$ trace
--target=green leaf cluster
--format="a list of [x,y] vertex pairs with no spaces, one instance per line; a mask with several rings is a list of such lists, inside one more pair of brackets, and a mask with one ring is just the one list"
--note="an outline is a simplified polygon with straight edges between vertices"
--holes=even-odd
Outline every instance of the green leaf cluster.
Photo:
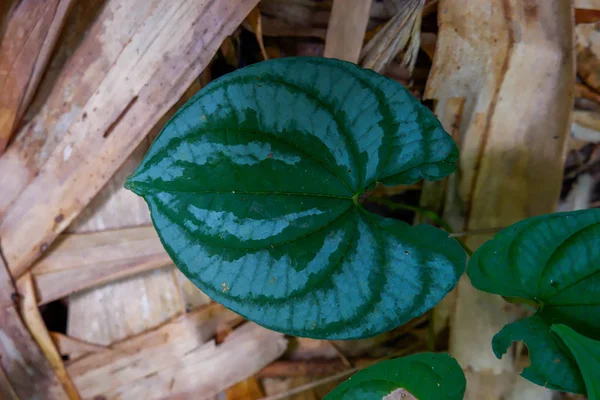
[[590,348],[589,355],[600,352],[600,291],[600,209],[587,210],[539,216],[518,222],[503,230],[477,250],[469,262],[467,273],[476,288],[488,292],[535,304],[538,309],[534,316],[506,325],[493,339],[492,346],[496,355],[500,358],[513,341],[523,341],[528,347],[532,365],[525,369],[522,375],[530,381],[550,388],[569,392],[586,393],[592,398],[592,390],[584,376],[600,369],[600,358],[583,360],[574,351],[574,343],[580,341]]

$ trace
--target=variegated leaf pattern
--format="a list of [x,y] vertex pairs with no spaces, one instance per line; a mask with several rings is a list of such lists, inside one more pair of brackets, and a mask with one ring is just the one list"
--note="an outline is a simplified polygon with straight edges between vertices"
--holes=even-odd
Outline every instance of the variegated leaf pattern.
[[355,338],[373,335],[397,326],[431,308],[453,287],[464,270],[465,256],[459,244],[432,226],[415,227],[367,213],[358,201],[360,195],[377,183],[408,184],[423,178],[439,179],[454,171],[458,152],[452,138],[446,134],[435,117],[400,85],[373,72],[342,61],[307,57],[272,60],[250,66],[211,82],[171,119],[150,149],[138,170],[129,178],[126,186],[146,199],[163,246],[186,276],[214,299],[261,325],[289,334],[320,338]]

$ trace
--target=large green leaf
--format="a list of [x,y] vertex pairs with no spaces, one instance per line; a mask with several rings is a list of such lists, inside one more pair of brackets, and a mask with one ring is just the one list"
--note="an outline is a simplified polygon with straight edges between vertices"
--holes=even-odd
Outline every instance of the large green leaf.
[[578,333],[568,326],[567,325],[552,325],[551,330],[559,336],[569,349],[577,362],[585,381],[587,397],[591,400],[600,400],[600,341],[593,340]]
[[324,400],[379,400],[400,388],[405,390],[419,400],[462,400],[466,387],[466,380],[463,372],[456,360],[447,354],[427,353],[422,353],[380,362],[355,374],[349,379],[338,386],[326,396]]
[[469,262],[468,273],[472,283],[478,289],[538,305],[538,312],[531,318],[508,325],[494,338],[494,350],[499,357],[512,341],[522,340],[529,346],[532,361],[530,367],[524,371],[524,376],[533,382],[562,390],[581,393],[585,390],[581,375],[569,351],[550,329],[553,324],[564,324],[593,339],[600,339],[600,241],[600,208],[581,211],[545,215],[521,221],[503,230],[477,250]]
[[138,170],[129,178],[126,186],[146,199],[163,246],[186,276],[214,299],[251,320],[275,330],[299,336],[342,339],[365,337],[389,330],[428,310],[454,287],[464,268],[465,256],[459,245],[440,230],[425,225],[412,228],[404,223],[370,214],[360,205],[359,197],[378,182],[407,185],[422,178],[438,179],[454,171],[458,151],[451,137],[444,132],[436,118],[400,85],[373,72],[342,61],[318,58],[290,58],[273,60],[249,66],[210,83],[172,118],[150,149]]

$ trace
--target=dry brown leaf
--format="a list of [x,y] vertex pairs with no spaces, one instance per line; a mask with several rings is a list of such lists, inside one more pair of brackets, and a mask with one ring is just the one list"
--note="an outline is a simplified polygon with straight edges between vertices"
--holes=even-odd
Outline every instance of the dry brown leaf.
[[[0,375],[0,394],[10,393],[10,399],[14,393],[21,399],[36,398],[40,393],[44,393],[48,399],[57,400],[67,399],[68,395],[49,362],[21,318],[20,312],[17,308],[17,304],[21,299],[0,253],[0,367],[2,371]],[[8,381],[5,385],[4,378]]]
[[221,45],[219,50],[221,54],[224,58],[226,63],[234,68],[238,68],[239,64],[239,56],[233,38],[230,36],[225,39]]
[[[30,0],[25,0],[17,3],[6,23],[0,22],[6,32],[0,32],[0,155],[2,154],[11,136],[21,119],[41,79],[54,46],[73,0],[50,0],[46,1]],[[9,2],[1,8],[11,6]]]
[[264,45],[262,30],[262,22],[261,15],[259,7],[255,7],[249,14],[246,19],[246,20],[250,26],[252,31],[255,35],[258,43],[264,60],[268,60],[269,57]]
[[25,324],[42,351],[71,400],[76,400],[81,399],[78,391],[68,373],[61,357],[46,327],[38,308],[33,281],[31,274],[27,273],[16,283],[21,297],[21,315]]
[[[259,0],[239,0],[224,2],[206,2],[206,7],[199,7],[196,0],[153,0],[152,7],[146,0],[124,2],[108,1],[91,28],[92,32],[84,38],[48,99],[48,104],[60,100],[57,110],[52,104],[38,114],[39,118],[19,131],[23,139],[18,148],[12,145],[6,155],[14,148],[10,157],[0,157],[1,168],[10,168],[11,176],[0,175],[1,197],[7,197],[2,203],[11,205],[0,225],[2,249],[9,267],[15,276],[21,276],[101,189],[161,117],[180,97],[211,60],[225,37],[233,32]],[[137,56],[140,46],[150,48],[141,59]],[[223,20],[219,26],[210,25],[215,18]],[[42,134],[34,128],[40,124],[43,135],[41,140],[35,140]],[[45,152],[35,151],[46,144]],[[137,10],[146,10],[148,14],[139,14]],[[114,44],[115,37],[125,38]],[[36,175],[43,166],[44,172]],[[84,69],[81,62],[90,68]]]
[[231,387],[226,390],[225,395],[225,400],[256,400],[261,399],[265,395],[263,391],[254,377],[250,377],[246,379],[237,383]]
[[594,23],[600,21],[600,10],[588,9],[584,9],[577,8],[575,11],[575,24],[588,23]]

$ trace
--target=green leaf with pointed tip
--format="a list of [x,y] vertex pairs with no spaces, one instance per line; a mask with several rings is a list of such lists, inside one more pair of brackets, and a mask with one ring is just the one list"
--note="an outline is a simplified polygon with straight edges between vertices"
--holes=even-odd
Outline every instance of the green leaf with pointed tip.
[[400,388],[404,389],[418,399],[423,400],[431,399],[442,400],[462,400],[466,387],[466,380],[463,372],[456,360],[447,354],[439,353],[420,353],[404,357],[380,362],[355,374],[349,379],[338,386],[323,399],[326,400],[379,400]]
[[552,325],[551,330],[559,336],[569,349],[576,361],[585,381],[587,397],[591,400],[600,400],[600,341],[593,340],[578,333],[566,325],[559,324],[557,325]]
[[[593,339],[600,339],[600,235],[600,208],[581,211],[545,215],[521,221],[503,230],[477,250],[469,262],[467,273],[476,289],[508,297],[526,299],[538,305],[539,309],[535,316],[506,326],[493,340],[494,350],[499,357],[512,341],[523,340],[531,352],[531,367],[525,370],[524,376],[533,382],[566,391],[582,393],[584,389],[583,380],[570,353],[550,329],[552,324],[564,324]],[[572,360],[555,364],[547,360]]]
[[575,361],[560,339],[551,330],[551,325],[537,314],[533,316],[507,325],[492,339],[492,347],[496,357],[501,358],[513,342],[522,340],[528,347],[531,365],[523,370],[522,376],[535,384],[553,389],[567,392],[584,393],[585,387],[583,379]]
[[337,339],[359,338],[377,334],[397,326],[433,307],[456,283],[464,269],[465,255],[458,243],[431,225],[414,227],[366,212],[359,202],[359,196],[378,182],[406,185],[422,178],[438,179],[454,171],[458,151],[451,137],[445,133],[434,116],[396,82],[346,62],[320,58],[285,58],[255,64],[211,82],[171,119],[150,149],[138,170],[129,178],[126,186],[146,199],[163,246],[186,276],[215,300],[263,326],[293,335]]

